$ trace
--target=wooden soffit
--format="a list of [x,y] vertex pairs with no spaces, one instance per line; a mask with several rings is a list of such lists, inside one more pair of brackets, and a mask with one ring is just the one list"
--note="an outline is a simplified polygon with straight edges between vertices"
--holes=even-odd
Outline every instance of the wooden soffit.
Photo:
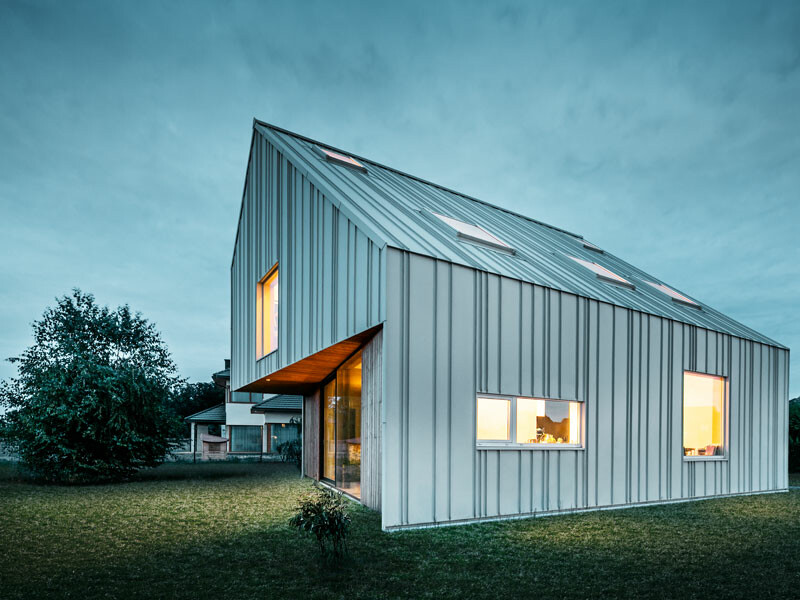
[[380,330],[381,324],[362,332],[276,371],[237,390],[242,392],[265,393],[279,393],[306,394],[311,393],[351,355]]

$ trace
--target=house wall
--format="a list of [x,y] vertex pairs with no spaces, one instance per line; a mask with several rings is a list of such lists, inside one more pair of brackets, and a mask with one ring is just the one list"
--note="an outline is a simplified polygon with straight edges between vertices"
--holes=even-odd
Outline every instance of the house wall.
[[[385,251],[376,245],[323,194],[303,169],[295,166],[258,131],[254,133],[231,271],[231,299],[232,334],[231,389],[236,390],[277,370],[382,322],[386,316],[383,298]],[[276,262],[279,266],[279,335],[277,351],[256,361],[256,286]]]
[[383,383],[383,332],[379,331],[362,349],[362,391],[361,414],[361,502],[366,506],[377,510],[381,509],[381,424]]
[[[406,252],[390,249],[387,256],[387,318],[384,328],[382,519],[384,528],[444,522],[783,489],[787,487],[788,351],[772,347]],[[476,392],[566,399],[582,401],[584,449],[539,449],[489,450],[476,448]],[[730,385],[726,461],[688,462],[682,458],[682,382],[684,369],[726,376]]]

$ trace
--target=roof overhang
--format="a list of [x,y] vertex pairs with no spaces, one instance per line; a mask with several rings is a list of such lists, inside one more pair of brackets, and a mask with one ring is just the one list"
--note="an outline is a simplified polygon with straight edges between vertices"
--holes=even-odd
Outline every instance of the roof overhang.
[[348,358],[379,331],[382,326],[378,325],[337,343],[240,388],[235,391],[261,393],[288,393],[306,395],[313,393],[326,378],[330,375]]

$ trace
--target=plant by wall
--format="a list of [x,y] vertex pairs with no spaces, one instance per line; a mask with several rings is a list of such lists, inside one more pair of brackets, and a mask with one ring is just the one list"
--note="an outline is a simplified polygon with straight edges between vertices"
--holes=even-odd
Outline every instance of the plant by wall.
[[302,454],[302,443],[300,438],[296,438],[282,443],[277,446],[277,450],[280,455],[283,462],[290,462],[295,464],[299,468],[301,468]]
[[55,307],[47,309],[40,320],[33,323],[34,344],[17,357],[9,360],[18,367],[18,376],[0,384],[0,401],[8,410],[0,422],[0,434],[18,453],[25,466],[36,476],[56,483],[76,483],[124,479],[141,468],[158,465],[171,448],[171,441],[179,431],[180,424],[167,407],[167,401],[180,382],[168,351],[154,325],[125,306],[112,310],[97,305],[92,295],[74,289],[73,295],[59,298]]
[[790,401],[789,406],[789,472],[800,472],[800,397]]
[[346,508],[346,501],[343,494],[332,491],[315,484],[314,490],[300,499],[296,514],[290,519],[290,525],[298,528],[301,532],[305,532],[314,536],[323,557],[330,556],[338,559],[346,553],[346,540],[350,530],[351,520]]

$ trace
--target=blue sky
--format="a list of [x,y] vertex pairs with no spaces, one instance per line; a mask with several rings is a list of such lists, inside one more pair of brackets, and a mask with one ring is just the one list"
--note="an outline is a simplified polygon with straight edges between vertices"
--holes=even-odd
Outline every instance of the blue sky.
[[[576,232],[791,348],[800,345],[800,3],[539,2],[517,4],[455,3],[125,2],[0,2],[0,318],[0,357],[14,356],[30,343],[30,324],[56,298],[77,285],[107,305],[127,303],[158,324],[184,376],[205,381],[229,353],[229,267],[254,116]],[[792,369],[791,396],[800,396],[800,368]],[[11,364],[0,363],[0,379],[14,374]]]

